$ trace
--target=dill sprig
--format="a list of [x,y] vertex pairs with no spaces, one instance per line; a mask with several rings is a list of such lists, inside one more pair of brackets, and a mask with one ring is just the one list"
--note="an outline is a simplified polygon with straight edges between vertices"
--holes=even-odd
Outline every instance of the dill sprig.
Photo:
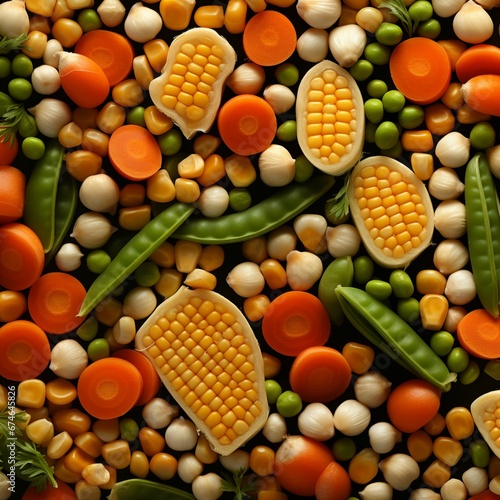
[[31,484],[39,492],[45,489],[49,483],[57,489],[58,486],[54,476],[54,466],[49,466],[45,458],[34,443],[26,440],[19,439],[16,441],[17,459],[15,465],[17,469],[17,475]]
[[344,178],[344,184],[335,195],[335,196],[329,199],[327,203],[331,203],[329,215],[335,220],[341,220],[349,215],[349,203],[348,199],[347,194],[349,183],[350,176],[348,172]]
[[14,104],[11,104],[0,118],[0,142],[5,142],[9,141],[13,144],[22,121],[26,118],[27,114],[25,107],[23,103],[18,103]]
[[221,491],[234,493],[234,500],[246,500],[250,498],[249,492],[250,493],[256,490],[256,486],[251,478],[247,481],[245,481],[244,475],[246,471],[244,468],[234,471],[232,475],[224,473],[222,482],[221,487]]
[[11,51],[25,48],[25,43],[28,39],[28,34],[22,34],[14,38],[9,38],[5,36],[0,39],[0,53],[7,53]]
[[418,21],[413,21],[403,0],[383,0],[379,7],[388,9],[390,13],[396,16],[401,22],[404,30],[409,37],[412,37],[416,30],[418,25]]

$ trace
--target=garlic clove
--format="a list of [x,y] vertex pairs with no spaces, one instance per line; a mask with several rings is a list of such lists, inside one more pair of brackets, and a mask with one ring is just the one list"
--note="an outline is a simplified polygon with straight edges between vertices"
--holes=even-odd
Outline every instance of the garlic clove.
[[309,403],[298,416],[298,427],[300,432],[306,436],[321,441],[325,441],[333,437],[335,433],[333,413],[331,411],[327,406],[322,403]]
[[298,0],[296,4],[296,9],[299,16],[311,27],[319,29],[327,29],[333,26],[340,17],[342,9],[341,0]]
[[68,272],[74,271],[80,267],[82,257],[84,256],[78,246],[72,243],[66,243],[61,246],[54,259],[57,266],[61,271]]
[[260,294],[264,288],[265,284],[265,279],[260,269],[259,265],[253,262],[243,262],[233,267],[226,277],[227,284],[241,297],[247,298]]
[[402,432],[397,429],[390,423],[381,421],[374,424],[368,429],[368,433],[370,444],[374,451],[381,454],[385,454],[391,452],[397,443],[402,442]]
[[33,107],[28,109],[28,112],[34,116],[36,124],[41,134],[42,134],[49,138],[56,138],[60,130],[66,125],[72,121],[72,112],[70,107],[62,100],[47,97],[43,99]]
[[456,199],[452,199],[450,200],[443,200],[436,208],[434,214],[434,219],[435,229],[445,238],[458,239],[465,235],[466,231],[466,208],[464,203]]
[[461,181],[454,169],[447,167],[440,167],[433,172],[428,182],[428,190],[431,195],[438,200],[442,201],[457,198],[463,194],[465,186]]
[[328,39],[328,33],[325,29],[312,28],[308,28],[297,40],[296,50],[300,58],[305,61],[314,63],[318,63],[326,58],[329,50]]
[[454,272],[448,276],[444,293],[449,302],[452,304],[460,306],[470,303],[476,296],[476,288],[473,273],[467,269],[461,269],[455,272]]
[[175,451],[187,451],[192,450],[195,448],[198,438],[196,427],[192,421],[181,416],[174,419],[167,428],[165,432],[165,440],[168,447]]
[[328,251],[334,258],[343,257],[353,257],[358,253],[361,243],[361,237],[358,230],[355,225],[346,223],[332,227],[328,227],[326,231],[326,238]]
[[156,397],[145,404],[142,410],[142,417],[148,426],[154,429],[161,429],[167,427],[179,413],[179,408],[172,405],[162,398]]
[[356,400],[353,399],[349,399],[342,402],[336,409],[334,413],[334,422],[335,428],[347,436],[356,436],[362,433],[369,425],[371,418],[371,413],[368,407]]
[[281,414],[277,413],[271,413],[268,418],[262,430],[263,434],[269,442],[274,443],[279,443],[283,442],[287,434],[287,426],[285,418]]
[[493,35],[494,29],[494,23],[489,13],[480,5],[473,0],[467,0],[454,17],[452,26],[455,34],[459,39],[467,43],[474,44],[478,44],[486,41]]
[[434,251],[433,261],[434,265],[438,271],[445,275],[448,275],[465,267],[469,260],[469,252],[467,246],[458,239],[446,239],[439,243],[436,247]]
[[385,480],[394,489],[398,491],[404,491],[408,489],[413,481],[415,481],[420,475],[420,469],[418,463],[409,455],[402,453],[396,453],[382,460],[379,464],[379,468],[382,472]]
[[59,377],[71,380],[77,379],[88,365],[88,356],[86,351],[75,339],[63,339],[56,344],[52,349],[50,358],[51,360],[49,367],[54,374]]
[[435,147],[435,154],[436,156],[444,167],[454,168],[458,168],[464,165],[468,162],[470,155],[470,139],[466,137],[458,131],[452,131],[441,138],[437,143]]
[[236,94],[257,94],[262,90],[265,80],[265,72],[263,67],[252,62],[246,62],[236,68],[226,80],[226,86],[232,90]]
[[140,1],[132,5],[124,22],[124,28],[128,37],[134,41],[140,43],[145,43],[154,39],[163,27],[163,21],[159,13],[151,8],[144,6]]
[[28,12],[27,12],[24,0],[9,0],[0,4],[0,37],[11,38],[16,38],[21,35],[29,33],[30,23]]
[[364,489],[359,492],[359,496],[360,496],[362,500],[391,500],[393,496],[393,488],[387,483],[379,481],[366,485]]
[[272,144],[261,153],[258,160],[258,165],[260,177],[265,185],[275,187],[280,187],[290,184],[294,178],[295,174],[295,160],[286,148],[277,144]]
[[84,213],[78,217],[74,224],[72,233],[69,235],[72,237],[83,247],[89,249],[96,249],[102,247],[110,238],[116,229],[106,217],[102,214],[97,212],[90,211]]
[[356,379],[354,386],[354,392],[357,400],[369,408],[376,408],[382,405],[387,399],[390,393],[391,387],[391,382],[383,375],[379,372],[373,371],[367,371]]
[[363,53],[367,43],[367,36],[365,30],[356,24],[346,24],[348,25],[338,26],[331,30],[329,34],[329,47],[330,51],[337,62],[341,66],[348,68],[354,65],[359,59]]
[[295,95],[291,89],[284,85],[280,84],[272,84],[265,88],[263,95],[264,99],[273,109],[276,114],[282,114],[288,111],[292,108],[295,103]]
[[453,16],[460,10],[465,3],[466,0],[433,0],[432,5],[435,13],[440,17],[445,18]]
[[289,252],[286,258],[286,270],[288,283],[292,290],[297,290],[306,291],[313,287],[316,282],[320,279],[323,271],[323,265],[319,256],[307,251],[292,250],[294,251]]
[[120,195],[120,190],[118,185],[114,179],[105,173],[100,173],[86,177],[80,186],[79,195],[80,200],[85,207],[91,211],[115,214]]
[[105,26],[112,28],[117,26],[122,23],[125,17],[126,13],[126,9],[124,5],[118,0],[103,0],[101,4],[97,7],[97,11],[101,20]]

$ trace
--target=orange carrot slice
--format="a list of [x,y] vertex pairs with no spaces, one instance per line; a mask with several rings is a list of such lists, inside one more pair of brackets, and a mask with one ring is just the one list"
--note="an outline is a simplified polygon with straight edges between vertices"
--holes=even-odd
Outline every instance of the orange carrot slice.
[[417,104],[424,105],[432,103],[441,97],[449,85],[451,77],[451,64],[445,49],[438,43],[428,38],[420,37],[413,37],[402,42],[396,46],[391,54],[389,65],[392,79],[397,89],[408,99]]
[[490,74],[485,74],[472,77],[467,82],[462,85],[461,89],[462,95],[467,105],[474,110],[486,114],[496,116],[500,116],[500,100],[498,97],[500,90],[500,75]]
[[13,141],[0,138],[0,165],[10,165],[15,159],[17,155],[19,148],[19,143],[16,136]]
[[134,56],[134,50],[132,45],[127,38],[116,32],[104,30],[93,30],[86,33],[80,38],[75,46],[75,52],[86,56],[92,60],[100,66],[105,74],[111,87],[124,80],[130,73],[132,69]]
[[244,156],[248,156],[262,152],[271,144],[276,134],[277,126],[277,120],[273,109],[263,98],[254,95],[244,94],[231,98],[221,107],[218,117],[218,127],[220,135],[223,141],[233,152]]
[[16,221],[22,217],[24,210],[25,197],[26,179],[21,170],[11,166],[0,166],[0,224]]
[[55,334],[60,334],[69,332],[75,329],[84,321],[85,317],[79,317],[78,314],[86,294],[86,290],[82,283],[75,277],[69,274],[62,272],[51,272],[41,276],[32,286],[28,295],[28,310],[30,315],[34,322],[47,332]]
[[46,333],[37,325],[31,321],[23,320],[17,320],[4,324],[0,329],[0,351],[2,354],[2,361],[0,364],[0,376],[4,377],[10,380],[19,381],[36,378],[46,369],[50,361],[50,346]]
[[485,309],[476,309],[466,314],[460,321],[457,326],[457,337],[462,347],[471,354],[482,359],[495,359],[500,357],[500,318],[495,318],[488,313]]
[[121,174],[126,179],[134,181],[139,181],[147,179],[160,169],[162,162],[162,155],[161,150],[154,136],[147,129],[137,125],[132,124],[128,124],[120,127],[113,132],[108,143],[108,155],[111,163],[117,172]]
[[254,15],[247,23],[243,33],[243,47],[246,54],[250,60],[259,65],[264,66],[273,66],[281,63],[288,59],[293,53],[296,47],[297,37],[295,29],[290,20],[284,15],[279,12],[270,10],[265,10]]
[[455,71],[460,82],[465,83],[473,77],[486,74],[500,74],[500,48],[490,44],[480,44],[469,47],[461,54],[457,61]]
[[100,359],[88,365],[80,375],[77,386],[79,400],[85,410],[94,417],[100,419],[110,419],[122,416],[134,407],[142,392],[143,381],[140,372],[133,364],[128,361],[114,357]]

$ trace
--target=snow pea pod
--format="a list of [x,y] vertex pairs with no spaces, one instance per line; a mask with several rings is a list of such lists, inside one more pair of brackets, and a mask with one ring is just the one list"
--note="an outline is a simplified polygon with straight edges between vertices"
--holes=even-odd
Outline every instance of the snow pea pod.
[[493,178],[486,158],[484,154],[478,153],[467,164],[465,175],[465,191],[466,223],[470,260],[478,297],[484,308],[494,317],[498,317],[499,313],[500,285],[500,216],[497,201],[497,194]]
[[42,243],[45,253],[49,252],[53,248],[55,233],[55,224],[56,202],[58,183],[63,161],[64,149],[57,140],[52,140],[46,146],[45,152],[41,159],[37,161],[31,173],[26,186],[26,203],[24,215],[25,222],[37,235]]
[[294,183],[286,186],[259,203],[250,207],[244,211],[232,213],[215,218],[198,217],[191,219],[172,234],[174,238],[206,244],[227,244],[241,242],[267,233],[296,216],[320,198],[333,187],[335,180],[333,176],[323,174],[314,177],[303,183]]
[[87,292],[78,315],[85,316],[104,298],[117,287],[167,239],[191,214],[195,208],[193,204],[175,203],[164,209],[126,243],[106,268],[93,282]]
[[367,292],[353,287],[337,287],[336,291],[345,314],[354,327],[376,346],[406,369],[444,391],[448,391],[457,374],[450,373],[445,363],[434,352],[424,340],[401,318],[386,305],[370,296]]
[[107,500],[135,500],[138,498],[147,498],[150,500],[161,500],[165,499],[174,500],[193,500],[196,498],[189,493],[172,486],[151,481],[144,479],[137,479],[133,478],[117,482],[111,490]]

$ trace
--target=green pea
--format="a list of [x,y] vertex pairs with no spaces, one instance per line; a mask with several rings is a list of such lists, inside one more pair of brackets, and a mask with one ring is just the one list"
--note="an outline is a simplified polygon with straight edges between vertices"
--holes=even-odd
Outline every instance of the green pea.
[[25,101],[31,97],[33,90],[32,83],[25,78],[18,77],[11,80],[8,84],[8,92],[12,98],[18,101]]
[[472,462],[475,467],[487,468],[489,463],[490,457],[490,449],[487,443],[481,439],[473,441],[469,444],[469,449]]
[[252,203],[252,199],[251,194],[249,190],[245,188],[233,188],[229,193],[229,207],[236,212],[240,212],[245,210],[250,207]]
[[163,155],[169,156],[177,154],[180,150],[182,146],[182,136],[180,131],[173,128],[168,131],[160,135],[157,140]]
[[395,145],[391,147],[385,149],[381,148],[380,153],[383,155],[393,158],[397,159],[398,158],[403,154],[403,149],[401,141],[398,138]]
[[98,338],[91,341],[87,348],[87,352],[89,359],[93,362],[105,358],[109,357],[110,353],[110,348],[108,343],[106,339],[102,338]]
[[295,170],[294,181],[299,183],[307,181],[311,177],[315,170],[314,165],[302,154],[297,156],[295,163]]
[[381,301],[385,300],[391,296],[392,292],[392,288],[389,282],[378,279],[371,279],[366,283],[365,288],[366,292],[375,298]]
[[126,121],[128,124],[132,124],[144,127],[146,127],[145,119],[144,118],[145,108],[141,106],[135,106],[129,110],[126,117]]
[[15,56],[12,60],[12,64],[11,69],[13,74],[18,77],[24,78],[28,78],[32,74],[33,70],[33,63],[31,59],[27,55],[20,53]]
[[384,108],[383,104],[381,100],[376,98],[371,98],[366,100],[364,104],[364,109],[366,118],[372,123],[377,124],[381,122],[383,118],[384,114]]
[[339,438],[334,441],[332,447],[332,451],[334,456],[337,461],[347,461],[354,457],[357,451],[356,444],[352,438],[345,436]]
[[372,123],[370,121],[366,121],[365,126],[365,142],[369,143],[370,144],[374,144],[375,142],[375,133],[378,126],[378,124]]
[[430,345],[432,349],[438,356],[443,357],[449,355],[453,347],[455,341],[454,336],[450,333],[446,331],[440,331],[432,334],[430,341]]
[[397,90],[390,90],[385,93],[382,99],[384,110],[390,113],[397,113],[402,110],[405,104],[406,100],[403,94]]
[[285,142],[289,142],[294,141],[297,137],[297,125],[295,120],[287,120],[278,127],[276,135],[279,140]]
[[139,426],[135,419],[129,417],[121,418],[119,422],[120,434],[121,439],[129,442],[133,441],[138,438],[139,432]]
[[390,273],[389,283],[391,284],[394,295],[398,298],[408,298],[412,296],[414,291],[414,286],[411,278],[409,274],[403,270],[395,270]]
[[375,37],[378,42],[384,45],[388,46],[392,46],[396,45],[401,41],[403,36],[403,32],[402,28],[398,25],[390,22],[382,22],[379,26],[375,32]]
[[467,368],[469,361],[469,356],[467,352],[461,347],[454,347],[450,352],[447,357],[446,362],[449,370],[456,373],[459,373],[463,371]]
[[389,121],[385,121],[379,124],[375,132],[375,142],[376,146],[382,150],[387,150],[395,146],[399,139],[399,130],[395,123]]
[[420,318],[420,308],[418,299],[413,297],[398,299],[396,309],[398,316],[408,323],[412,323],[416,321]]
[[460,383],[464,385],[469,385],[476,381],[480,374],[480,368],[478,364],[475,360],[470,360],[467,366],[463,371],[459,373],[458,378]]
[[364,52],[364,57],[370,62],[374,65],[386,65],[389,61],[391,52],[389,47],[378,42],[373,42],[366,45]]
[[419,36],[428,38],[433,39],[437,38],[441,32],[441,24],[437,19],[433,18],[419,24],[415,33]]
[[111,261],[111,256],[105,251],[101,249],[92,250],[87,256],[86,261],[87,268],[92,272],[97,274],[101,274],[108,266]]
[[374,69],[373,64],[367,59],[360,59],[353,64],[349,69],[349,72],[354,79],[358,82],[364,81],[370,77],[373,73]]
[[487,362],[484,368],[484,372],[489,376],[495,380],[497,381],[500,380],[500,360],[495,359]]
[[299,414],[302,409],[302,402],[300,396],[296,393],[290,390],[288,390],[281,393],[277,399],[276,403],[276,407],[278,411],[282,416],[286,418],[295,416]]
[[45,144],[40,138],[36,137],[27,137],[23,139],[21,147],[23,153],[28,159],[35,160],[41,159],[45,152]]
[[98,332],[98,322],[94,316],[89,316],[76,330],[78,337],[85,341],[89,341],[93,340],[96,336]]
[[19,134],[22,138],[33,137],[37,136],[39,131],[37,126],[36,121],[34,116],[30,114],[25,114],[21,120],[18,131]]
[[0,56],[0,79],[7,78],[11,73],[12,67],[11,62],[9,58],[5,56]]
[[408,11],[410,18],[414,21],[423,22],[429,20],[432,16],[434,12],[433,10],[432,3],[426,0],[417,0],[409,6]]
[[366,89],[367,93],[372,97],[377,98],[381,98],[388,91],[388,87],[386,83],[382,80],[378,79],[373,79],[367,84]]
[[422,107],[418,105],[405,105],[398,113],[398,122],[403,128],[408,129],[413,129],[419,127],[424,121],[424,111]]
[[136,282],[139,286],[150,287],[154,286],[158,282],[160,278],[160,271],[158,265],[150,261],[146,261],[138,266],[135,272],[134,277]]
[[290,87],[294,85],[298,82],[300,75],[299,70],[297,66],[291,63],[284,63],[279,65],[276,69],[275,76],[278,82],[286,86]]
[[271,404],[275,404],[282,393],[282,388],[280,384],[276,381],[271,379],[265,380],[265,388],[268,401]]
[[102,22],[96,10],[89,8],[82,10],[79,14],[77,18],[77,22],[82,28],[83,32],[87,32],[98,29],[102,28]]
[[374,261],[371,257],[367,256],[360,256],[353,259],[354,272],[354,276],[353,278],[354,282],[360,285],[365,285],[368,281],[372,279],[374,273],[375,267]]
[[496,135],[495,129],[491,123],[487,122],[479,122],[473,126],[469,136],[470,142],[471,147],[481,150],[487,149],[495,143]]

